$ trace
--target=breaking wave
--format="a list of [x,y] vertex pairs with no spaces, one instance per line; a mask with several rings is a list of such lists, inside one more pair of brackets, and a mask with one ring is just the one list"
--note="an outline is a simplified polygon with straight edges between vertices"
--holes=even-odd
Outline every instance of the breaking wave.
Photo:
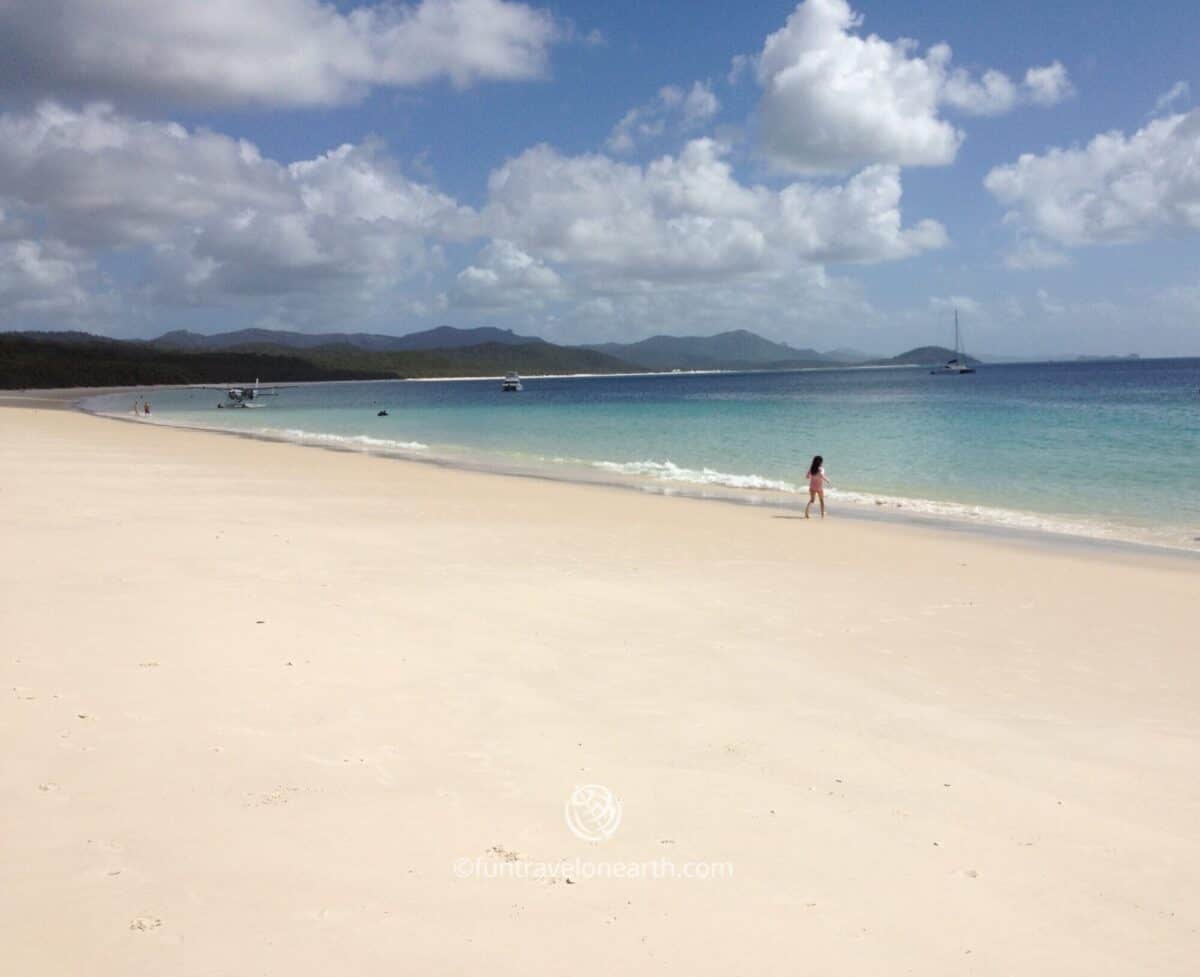
[[366,450],[421,451],[428,449],[428,445],[418,441],[402,441],[372,437],[365,435],[340,435],[289,428],[281,429],[265,428],[255,433],[268,436],[282,437],[287,440],[311,444],[321,444]]
[[598,469],[624,475],[646,476],[665,481],[724,486],[733,488],[769,490],[796,493],[796,486],[786,481],[768,478],[754,474],[744,475],[725,473],[708,468],[692,469],[680,467],[668,460],[663,462],[645,461],[622,463],[607,461],[591,462],[592,466]]

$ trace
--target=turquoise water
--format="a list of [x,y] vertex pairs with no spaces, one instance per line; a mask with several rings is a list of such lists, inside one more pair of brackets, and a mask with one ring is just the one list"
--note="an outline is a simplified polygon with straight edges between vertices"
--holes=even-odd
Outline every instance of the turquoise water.
[[[521,394],[502,394],[496,381],[380,382],[291,387],[251,409],[214,409],[222,394],[211,389],[152,393],[154,420],[499,469],[624,482],[688,494],[725,494],[753,501],[790,502],[807,499],[803,475],[813,454],[821,453],[833,487],[828,499],[846,511],[897,512],[1200,549],[1200,359],[987,366],[971,377],[933,376],[921,368],[527,379]],[[93,401],[91,408],[128,414],[131,395]]]

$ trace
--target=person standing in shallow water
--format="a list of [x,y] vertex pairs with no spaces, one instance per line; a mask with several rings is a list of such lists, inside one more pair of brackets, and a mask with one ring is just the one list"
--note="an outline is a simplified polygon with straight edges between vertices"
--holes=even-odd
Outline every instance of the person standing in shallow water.
[[825,509],[824,490],[828,483],[823,466],[823,456],[817,455],[813,459],[807,474],[809,485],[810,498],[805,508],[805,519],[810,518],[810,510],[814,501],[819,501],[821,518],[825,518]]

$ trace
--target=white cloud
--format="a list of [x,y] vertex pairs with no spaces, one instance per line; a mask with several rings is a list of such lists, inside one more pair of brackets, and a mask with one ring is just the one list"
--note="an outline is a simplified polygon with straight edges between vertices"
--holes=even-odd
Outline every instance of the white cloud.
[[161,0],[43,0],[37,3],[0,3],[0,83],[10,95],[24,91],[29,95],[141,102],[166,101],[190,105],[330,105],[355,100],[373,86],[411,86],[444,79],[461,88],[480,81],[533,79],[545,74],[548,48],[566,35],[548,12],[511,0],[420,0],[416,4],[386,3],[359,6],[344,12],[318,0],[204,0],[198,3]]
[[637,338],[651,331],[702,333],[741,326],[792,339],[851,321],[860,326],[880,321],[854,281],[829,275],[824,263],[876,262],[906,258],[946,244],[945,230],[933,220],[905,228],[900,215],[901,181],[896,166],[871,166],[843,184],[828,185],[794,182],[778,190],[736,180],[724,145],[703,137],[687,143],[680,152],[639,166],[601,155],[566,156],[547,146],[533,147],[492,173],[480,227],[495,238],[476,262],[459,274],[449,297],[453,307],[502,309],[551,338],[576,342],[580,337]]
[[510,241],[496,240],[486,245],[478,257],[477,262],[460,271],[456,277],[456,287],[450,298],[456,306],[483,308],[502,308],[509,307],[527,310],[541,309],[548,301],[564,296],[564,285],[560,276],[543,262],[528,255]]
[[566,157],[547,146],[534,147],[491,174],[483,224],[488,231],[547,261],[572,264],[587,273],[610,279],[647,281],[728,280],[821,262],[873,262],[907,257],[945,244],[945,230],[932,220],[904,229],[899,209],[901,186],[898,170],[888,166],[870,167],[841,187],[794,183],[777,192],[761,186],[744,186],[734,178],[724,146],[706,138],[689,141],[678,157],[664,156],[643,167],[596,155]]
[[632,153],[638,143],[661,137],[672,124],[680,131],[689,131],[703,126],[719,111],[720,102],[707,83],[695,82],[687,92],[677,86],[665,86],[650,102],[630,110],[615,126],[605,144],[608,151],[620,154]]
[[738,54],[731,59],[730,68],[725,78],[730,86],[739,84],[742,80],[753,68],[753,58],[744,54]]
[[437,260],[435,241],[464,239],[473,232],[474,215],[444,195],[408,179],[373,146],[343,146],[316,159],[286,166],[262,156],[254,145],[204,130],[191,131],[172,123],[138,122],[101,105],[77,112],[49,103],[29,113],[0,115],[0,202],[9,213],[41,230],[44,244],[77,249],[94,257],[123,253],[144,264],[148,278],[142,294],[149,300],[170,303],[217,303],[256,299],[314,304],[314,295],[330,305],[372,303],[403,278],[421,273]]
[[707,83],[695,82],[684,99],[682,107],[683,122],[686,127],[691,127],[701,125],[707,122],[719,111],[720,103]]
[[1178,102],[1186,102],[1190,97],[1190,86],[1187,81],[1179,80],[1172,87],[1157,98],[1150,115],[1155,116],[1172,111]]
[[75,323],[93,304],[83,280],[85,273],[65,248],[44,245],[40,242],[28,239],[0,240],[0,313],[13,325],[27,325],[44,321]]
[[[945,232],[937,222],[901,223],[901,180],[895,166],[870,167],[841,185],[794,182],[778,190],[736,180],[724,145],[704,138],[642,166],[599,155],[567,157],[544,145],[525,152],[491,174],[486,207],[479,214],[404,174],[376,145],[344,145],[315,158],[287,164],[266,157],[250,142],[173,123],[140,121],[101,104],[77,110],[46,102],[29,112],[0,114],[0,242],[4,242],[3,321],[11,323],[15,309],[54,295],[76,309],[95,298],[99,267],[116,268],[112,294],[121,296],[126,320],[160,321],[163,313],[188,307],[217,308],[230,317],[297,326],[380,320],[425,309],[440,290],[455,308],[548,309],[594,298],[674,288],[681,309],[720,292],[729,308],[742,287],[764,300],[793,277],[815,274],[824,262],[878,262],[908,257],[945,244]],[[481,239],[486,242],[476,259],[454,276],[443,249]]]
[[943,102],[970,114],[981,115],[998,115],[1012,110],[1018,102],[1018,88],[1004,73],[994,70],[987,70],[979,80],[972,79],[964,69],[957,69],[947,76],[942,94]]
[[783,231],[778,238],[782,247],[790,247],[806,260],[828,262],[871,262],[900,259],[945,246],[947,239],[944,228],[936,221],[924,220],[907,229],[903,228],[899,207],[902,191],[899,171],[895,166],[877,165],[862,170],[843,186],[813,186],[796,182],[779,193],[780,220]]
[[1004,256],[1004,264],[1010,269],[1023,271],[1044,270],[1067,266],[1072,260],[1065,254],[1034,237],[1025,237]]
[[863,21],[844,0],[807,0],[799,6],[782,29],[768,37],[757,63],[757,77],[764,90],[760,107],[763,147],[776,162],[818,170],[842,170],[867,162],[888,162],[910,165],[946,164],[953,160],[963,136],[951,125],[937,116],[937,104],[950,51],[942,45],[931,50],[927,58],[910,57],[916,43],[905,40],[890,42],[873,35],[864,38],[852,33]]
[[717,158],[716,148],[703,141],[690,144],[679,160],[666,156],[644,168],[597,155],[566,157],[545,145],[527,151],[492,174],[489,180],[489,202],[484,212],[485,224],[500,236],[514,241],[525,250],[556,262],[569,262],[609,274],[668,279],[748,272],[760,267],[768,248],[764,236],[754,221],[758,205],[753,191],[733,183],[727,164]]
[[543,315],[537,323],[553,341],[578,342],[583,336],[598,341],[639,339],[654,333],[703,335],[743,326],[775,339],[831,346],[840,341],[848,328],[873,330],[884,322],[881,316],[863,296],[861,286],[852,279],[831,275],[819,266],[807,266],[785,274],[757,276],[736,281],[630,282],[609,289],[582,287],[557,315]]
[[1052,149],[1043,155],[1023,154],[1015,163],[994,168],[985,179],[985,187],[1009,209],[1007,220],[1060,244],[1075,245],[1137,241],[1161,234],[1200,230],[1200,169],[1195,165],[1200,151],[1200,109],[1152,121],[1129,137],[1114,131],[1097,136],[1084,148]]
[[1004,73],[991,69],[985,71],[978,81],[962,69],[955,69],[947,75],[941,96],[942,102],[968,114],[986,116],[1005,114],[1020,105],[1030,104],[1045,107],[1057,104],[1075,93],[1063,64],[1055,62],[1048,66],[1028,69],[1021,84],[1015,83]]
[[1074,95],[1075,91],[1064,66],[1057,61],[1048,66],[1028,69],[1024,79],[1024,88],[1030,102],[1043,106],[1052,106]]
[[951,69],[951,49],[945,44],[935,44],[922,56],[914,40],[889,41],[874,35],[860,36],[861,18],[845,0],[806,0],[798,6],[783,28],[768,37],[755,65],[763,94],[759,107],[761,137],[766,154],[779,166],[803,171],[836,172],[875,162],[905,165],[946,165],[954,160],[964,134],[938,114],[943,104],[970,114],[990,115],[1008,111],[1023,102],[1048,105],[1068,95],[1071,86],[1061,63],[1029,70],[1020,86],[999,71],[987,70],[978,81],[962,68]]

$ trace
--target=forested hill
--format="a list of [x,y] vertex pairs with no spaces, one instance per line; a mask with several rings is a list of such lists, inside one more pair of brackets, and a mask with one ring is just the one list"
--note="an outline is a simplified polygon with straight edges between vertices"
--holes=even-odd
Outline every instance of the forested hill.
[[188,352],[156,349],[143,343],[120,341],[78,333],[29,335],[0,333],[0,389],[9,389],[204,383],[247,383],[259,378],[265,383],[384,378],[391,375],[379,369],[344,368],[318,363],[293,355],[280,355],[257,352]]
[[736,370],[779,369],[832,365],[837,361],[812,349],[798,349],[785,344],[774,342],[747,330],[734,330],[709,336],[684,336],[658,335],[633,343],[594,344],[588,347],[652,370],[691,369],[732,369]]
[[496,376],[512,370],[526,374],[638,372],[639,368],[600,352],[533,341],[528,343],[490,342],[458,348],[414,350],[374,351],[344,343],[299,349],[262,342],[219,350],[165,348],[153,343],[114,340],[81,333],[0,333],[0,389],[205,383],[247,383],[259,378],[263,383],[452,376]]

